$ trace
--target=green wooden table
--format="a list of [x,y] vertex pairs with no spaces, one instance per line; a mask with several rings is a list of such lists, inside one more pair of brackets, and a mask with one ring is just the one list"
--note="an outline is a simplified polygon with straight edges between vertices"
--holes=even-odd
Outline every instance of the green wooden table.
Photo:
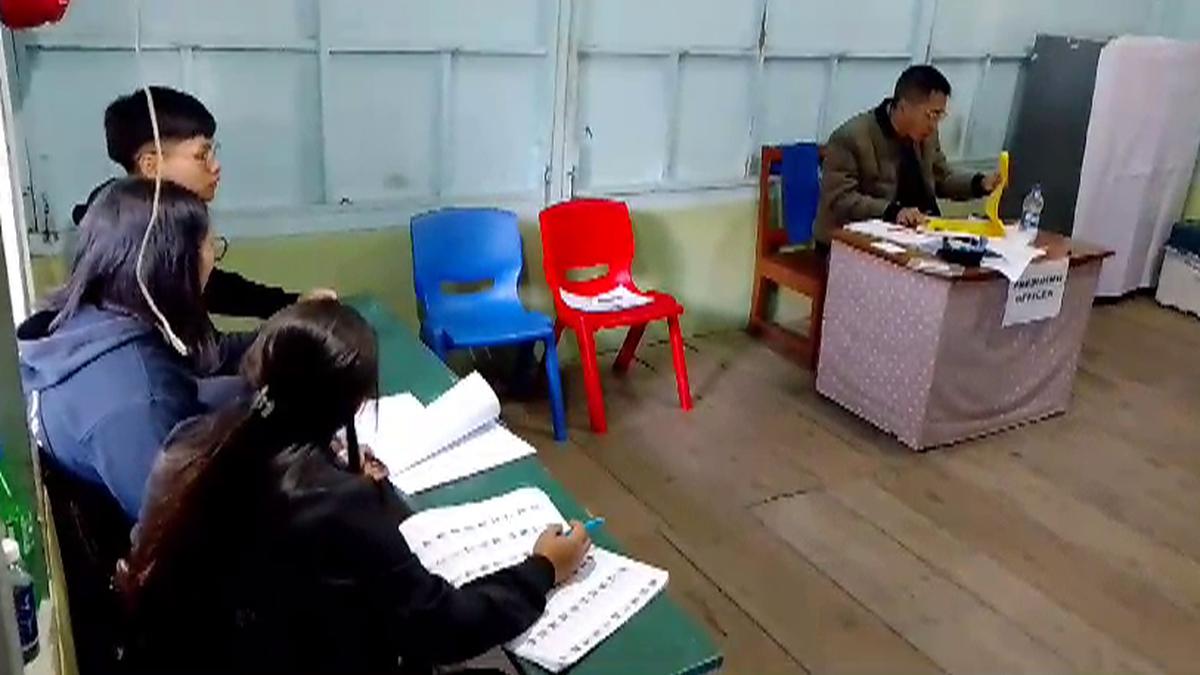
[[[568,671],[573,675],[651,674],[655,675],[708,673],[720,669],[722,657],[706,633],[665,594],[660,594],[618,631]],[[388,394],[407,391],[428,404],[453,384],[457,379],[391,312],[376,301],[364,299],[352,302],[376,329],[379,338],[380,380],[381,393]],[[536,457],[530,457],[416,496],[411,500],[418,509],[487,499],[524,486],[537,487],[546,492],[566,518],[586,519],[585,510],[545,469]],[[602,529],[593,535],[595,543],[614,552],[621,550],[614,539]],[[528,673],[544,673],[541,667],[522,660],[519,665]]]

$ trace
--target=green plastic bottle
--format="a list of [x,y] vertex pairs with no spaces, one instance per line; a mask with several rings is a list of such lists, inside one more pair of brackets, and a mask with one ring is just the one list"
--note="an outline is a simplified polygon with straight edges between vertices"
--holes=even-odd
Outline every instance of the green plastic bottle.
[[4,455],[4,449],[0,445],[0,521],[7,536],[16,540],[23,558],[28,559],[32,553],[37,534],[37,521],[27,508],[15,498],[2,467]]

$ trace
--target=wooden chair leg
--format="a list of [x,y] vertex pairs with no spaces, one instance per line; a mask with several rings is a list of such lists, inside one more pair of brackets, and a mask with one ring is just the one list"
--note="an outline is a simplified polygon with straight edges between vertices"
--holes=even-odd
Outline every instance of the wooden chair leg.
[[750,314],[747,329],[752,333],[757,333],[761,325],[766,322],[771,298],[777,288],[776,284],[766,277],[756,273],[753,290]]
[[691,410],[693,405],[687,369],[685,349],[678,316],[668,319],[669,334],[678,393],[681,408],[686,411]]
[[613,372],[619,374],[623,374],[627,372],[634,357],[639,343],[646,329],[646,324],[631,326],[613,365]]
[[577,330],[577,338],[583,372],[584,382],[592,431],[598,434],[606,433],[607,428],[602,388],[597,358],[596,348],[593,334],[585,330]]
[[823,283],[812,298],[810,322],[810,368],[815,373],[818,367],[821,342],[826,288]]

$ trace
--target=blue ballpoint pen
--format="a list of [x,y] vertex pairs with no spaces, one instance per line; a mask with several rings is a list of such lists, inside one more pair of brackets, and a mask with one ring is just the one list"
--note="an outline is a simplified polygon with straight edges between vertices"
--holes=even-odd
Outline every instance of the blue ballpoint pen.
[[[599,527],[605,523],[605,519],[602,517],[594,517],[584,522],[584,527],[588,534],[594,534]],[[568,528],[562,532],[563,537],[570,534],[572,528]]]

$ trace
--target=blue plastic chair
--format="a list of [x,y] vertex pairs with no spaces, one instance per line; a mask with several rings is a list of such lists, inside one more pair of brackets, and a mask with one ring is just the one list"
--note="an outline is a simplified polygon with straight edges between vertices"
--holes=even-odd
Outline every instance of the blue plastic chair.
[[[418,215],[411,220],[414,284],[418,306],[422,316],[421,339],[444,361],[451,350],[490,346],[523,345],[519,367],[528,367],[532,360],[532,349],[537,342],[543,342],[555,440],[566,441],[567,431],[553,323],[548,316],[525,309],[518,296],[518,283],[523,264],[523,252],[516,214],[504,210],[481,208],[447,208]],[[483,288],[457,292],[446,289],[446,285],[479,286]]]

